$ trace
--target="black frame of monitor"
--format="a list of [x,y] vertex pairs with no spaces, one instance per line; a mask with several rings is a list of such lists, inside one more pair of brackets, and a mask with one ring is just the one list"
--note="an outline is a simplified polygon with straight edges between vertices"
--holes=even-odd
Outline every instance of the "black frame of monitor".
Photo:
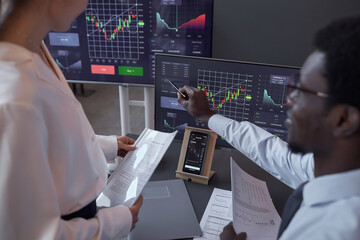
[[[104,81],[98,80],[92,80],[72,79],[67,79],[66,77],[67,82],[71,83],[88,84],[100,84],[111,85],[124,86],[145,87],[154,87],[155,83],[154,84],[155,80],[152,75],[152,69],[150,69],[148,78],[153,78],[153,82],[153,84],[141,83],[121,82]],[[211,2],[211,16],[210,23],[211,21],[210,41],[208,42],[209,46],[209,52],[208,50],[209,57],[212,57],[212,53],[213,49],[212,45],[213,43],[213,38],[214,10],[215,0],[210,0]],[[154,55],[154,56],[159,53],[150,53],[150,48],[148,56],[149,59],[150,55]],[[86,10],[80,14],[77,18],[81,17],[85,12]],[[48,36],[45,37],[48,38]]]
[[[241,61],[221,59],[200,57],[184,56],[165,54],[156,54],[155,57],[155,130],[165,131],[161,127],[160,121],[163,121],[160,115],[161,111],[158,109],[161,109],[161,100],[159,96],[161,88],[159,85],[159,79],[163,76],[158,67],[161,61],[166,63],[166,59],[173,58],[176,63],[176,59],[181,63],[189,62],[192,60],[198,61],[197,60],[213,63],[213,62],[233,64],[239,64],[245,66],[262,67],[266,68],[271,67],[282,69],[286,72],[290,72],[295,73],[299,71],[301,67],[294,66],[276,65],[274,64],[260,63]],[[217,142],[217,146],[233,147],[225,141],[221,141],[220,136]],[[287,133],[285,129],[285,133],[280,131],[276,134],[280,136],[284,141]],[[195,127],[206,128],[208,127],[201,123],[195,126],[189,125]],[[182,139],[183,135],[179,134],[175,138]],[[195,120],[189,113],[187,118],[191,118]],[[287,85],[283,84],[285,92]],[[263,127],[263,128],[267,130],[274,129]],[[257,90],[259,97],[260,88]],[[265,97],[265,85],[263,91]],[[282,116],[287,114],[283,109],[284,112]],[[266,115],[266,112],[262,112],[260,113]],[[176,93],[175,88],[172,92]],[[179,85],[178,87],[184,87]],[[191,76],[191,73],[188,74]],[[254,109],[251,111],[255,111]],[[255,121],[249,121],[254,122]]]

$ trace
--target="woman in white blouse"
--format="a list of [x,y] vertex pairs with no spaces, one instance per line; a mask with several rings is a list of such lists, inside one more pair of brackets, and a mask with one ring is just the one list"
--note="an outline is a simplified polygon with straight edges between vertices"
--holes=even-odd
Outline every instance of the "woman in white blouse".
[[133,140],[126,137],[113,137],[97,136],[88,122],[81,105],[74,96],[59,68],[49,54],[42,40],[50,30],[61,31],[68,30],[72,22],[85,8],[88,0],[1,0],[0,37],[0,212],[0,239],[118,239],[128,234],[134,228],[142,201],[142,196],[132,207],[118,206],[97,211],[95,200],[104,188],[107,178],[106,160],[114,159],[118,155],[122,156],[133,149]]

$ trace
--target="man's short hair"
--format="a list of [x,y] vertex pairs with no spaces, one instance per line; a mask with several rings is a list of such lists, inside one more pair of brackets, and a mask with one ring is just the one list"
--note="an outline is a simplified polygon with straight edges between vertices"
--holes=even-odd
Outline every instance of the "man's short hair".
[[328,81],[328,93],[334,97],[331,101],[331,103],[338,104],[349,104],[360,109],[360,16],[339,19],[317,32],[314,43],[316,48],[325,54],[326,58],[325,69],[324,75]]

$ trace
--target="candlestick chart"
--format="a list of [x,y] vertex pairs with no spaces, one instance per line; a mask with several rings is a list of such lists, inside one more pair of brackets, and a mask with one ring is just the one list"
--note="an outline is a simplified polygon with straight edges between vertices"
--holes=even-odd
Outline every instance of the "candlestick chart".
[[198,89],[203,90],[207,97],[209,102],[209,106],[218,113],[222,115],[239,121],[243,121],[245,117],[245,110],[246,102],[251,100],[250,90],[248,89],[249,83],[249,76],[246,74],[235,73],[231,72],[213,71],[198,69],[198,80],[197,84]]
[[130,60],[140,60],[140,47],[141,43],[140,38],[143,33],[142,29],[145,24],[142,20],[142,15],[141,4],[138,4],[137,0],[128,0],[120,1],[108,0],[98,1],[90,0],[85,13],[87,29],[88,49],[90,59],[91,58],[98,58]]

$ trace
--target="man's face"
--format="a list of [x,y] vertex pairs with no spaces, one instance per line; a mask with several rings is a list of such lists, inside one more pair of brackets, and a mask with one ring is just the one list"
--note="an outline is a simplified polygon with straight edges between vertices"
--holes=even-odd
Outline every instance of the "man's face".
[[[289,131],[288,138],[289,148],[294,152],[302,153],[327,151],[328,141],[331,137],[329,131],[327,120],[326,99],[304,91],[296,90],[290,95],[289,105],[289,109],[287,113],[287,117],[285,124]],[[323,75],[322,75],[325,64],[325,56],[323,53],[316,51],[309,56],[302,67],[300,74],[300,83],[299,87],[309,90],[327,93],[327,81]]]

